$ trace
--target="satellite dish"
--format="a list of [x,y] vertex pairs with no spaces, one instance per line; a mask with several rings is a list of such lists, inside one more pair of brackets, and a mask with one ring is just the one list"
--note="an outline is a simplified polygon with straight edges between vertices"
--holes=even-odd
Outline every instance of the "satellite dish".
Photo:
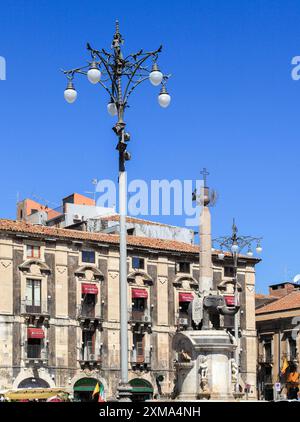
[[296,274],[298,275],[294,276],[293,281],[295,283],[299,283],[300,279],[300,274]]

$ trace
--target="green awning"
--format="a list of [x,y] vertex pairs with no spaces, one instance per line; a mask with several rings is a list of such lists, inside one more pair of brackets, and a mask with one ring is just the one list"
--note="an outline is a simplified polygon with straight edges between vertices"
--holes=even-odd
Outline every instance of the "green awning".
[[129,383],[132,388],[132,393],[153,393],[153,389],[151,383],[148,381],[144,379],[138,378],[136,378],[129,381]]
[[74,391],[82,391],[93,392],[95,387],[96,386],[75,386],[74,389]]
[[131,391],[133,393],[153,393],[153,389],[149,387],[133,387]]
[[93,392],[98,381],[96,379],[92,378],[84,378],[77,381],[74,386],[74,391],[82,391]]

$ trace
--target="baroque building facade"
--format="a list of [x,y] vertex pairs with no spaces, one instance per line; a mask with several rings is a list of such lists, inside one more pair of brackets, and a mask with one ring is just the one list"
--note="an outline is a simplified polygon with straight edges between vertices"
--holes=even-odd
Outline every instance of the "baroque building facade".
[[[300,285],[292,282],[284,282],[269,286],[269,295],[256,295],[256,315],[257,337],[258,344],[257,347],[258,374],[257,378],[258,388],[258,398],[264,400],[272,400],[287,397],[287,377],[292,367],[297,367],[299,373],[299,361],[300,339],[299,333],[300,311]],[[281,372],[286,361],[286,367],[284,373]]]
[[[119,252],[118,235],[57,228],[29,224],[23,221],[0,220],[0,389],[10,389],[40,387],[63,387],[78,400],[90,400],[96,382],[103,384],[106,399],[116,398],[119,381]],[[183,242],[128,235],[128,294],[129,376],[134,401],[158,397],[168,398],[173,397],[175,378],[174,364],[176,356],[172,349],[172,339],[176,331],[186,329],[188,325],[187,307],[198,289],[199,271],[199,246]],[[240,297],[240,353],[241,393],[247,385],[249,398],[256,398],[256,341],[255,318],[255,266],[258,260],[254,258],[242,257],[239,261],[238,278]],[[217,251],[212,251],[214,289],[225,295],[226,301],[231,304],[233,296],[232,267],[231,257],[226,255],[224,260],[219,261]],[[233,317],[221,317],[221,326],[233,331]]]

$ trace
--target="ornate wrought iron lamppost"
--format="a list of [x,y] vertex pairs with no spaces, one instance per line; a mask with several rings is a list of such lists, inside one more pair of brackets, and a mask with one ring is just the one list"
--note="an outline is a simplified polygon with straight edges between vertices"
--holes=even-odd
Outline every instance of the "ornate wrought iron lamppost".
[[128,397],[128,324],[127,291],[127,263],[126,224],[127,202],[125,162],[131,159],[131,155],[127,150],[127,143],[130,139],[130,135],[125,130],[124,114],[128,104],[128,99],[137,86],[149,79],[152,85],[161,87],[158,99],[160,106],[164,108],[168,107],[171,101],[171,97],[167,91],[166,83],[170,75],[164,75],[159,69],[157,62],[158,57],[162,50],[162,45],[157,50],[149,52],[142,50],[124,57],[122,51],[122,46],[124,42],[119,30],[119,24],[117,20],[110,52],[104,49],[96,50],[87,43],[87,49],[91,57],[86,66],[63,71],[68,80],[67,88],[64,92],[65,101],[72,103],[76,100],[77,96],[73,81],[76,74],[86,75],[91,84],[97,84],[105,90],[108,96],[107,110],[110,115],[117,117],[117,122],[113,128],[118,140],[116,148],[119,153],[119,200],[120,228],[120,260],[119,269],[120,291],[120,353],[121,375],[119,393],[120,399]]
[[[239,254],[246,248],[248,249],[246,253],[249,258],[253,257],[252,245],[256,242],[256,251],[259,255],[262,251],[261,242],[262,238],[253,237],[249,236],[239,236],[237,227],[233,218],[232,232],[231,236],[217,238],[213,240],[213,243],[218,245],[220,249],[218,256],[219,259],[223,260],[225,257],[224,251],[230,251],[233,263],[233,274],[234,292],[234,296],[235,306],[239,308],[238,282],[237,274]],[[239,322],[239,315],[237,312],[234,316],[234,334],[236,341],[237,346],[235,350],[235,361],[239,369],[239,361],[240,349],[238,328]],[[239,393],[239,377],[236,384],[236,393]]]

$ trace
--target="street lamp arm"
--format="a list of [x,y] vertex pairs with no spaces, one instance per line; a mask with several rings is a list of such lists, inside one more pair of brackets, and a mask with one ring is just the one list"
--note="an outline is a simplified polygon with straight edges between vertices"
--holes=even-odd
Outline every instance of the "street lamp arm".
[[125,59],[125,61],[128,61],[129,58],[133,58],[136,62],[138,56],[145,55],[151,55],[157,60],[159,52],[160,54],[161,52],[163,47],[161,44],[160,46],[157,50],[150,52],[146,52],[144,53],[143,49],[142,49],[136,53],[128,55]]
[[88,68],[88,66],[82,66],[84,67],[76,68],[68,70],[61,69],[61,70],[66,76],[69,80],[73,80],[74,76],[75,73],[79,73],[84,74],[83,72],[85,72],[82,70]]
[[134,70],[133,70],[125,89],[123,100],[125,103],[125,99],[129,97],[128,92],[133,79],[135,76],[138,70],[142,68],[142,65],[147,59],[156,54],[156,52],[151,52],[147,53],[138,61],[134,64]]
[[[88,68],[88,66],[84,66],[84,67],[68,70],[62,70],[62,71],[66,76],[69,80],[73,80],[75,72],[77,74],[87,75],[87,71],[82,70]],[[98,83],[104,88],[113,100],[114,100],[112,93],[106,85],[100,80]]]
[[[118,90],[118,86],[117,85],[116,80],[111,73],[108,64],[109,63],[105,61],[98,50],[95,50],[95,53],[100,60],[103,65],[104,66],[108,76],[109,76],[110,79],[112,84],[112,91],[114,87],[116,91]],[[109,58],[110,59],[112,56]]]
[[260,243],[262,239],[262,237],[242,236],[235,237],[231,236],[227,236],[229,237],[222,237],[214,239],[213,238],[213,242],[218,244],[221,249],[225,249],[229,251],[231,251],[232,246],[234,243],[238,245],[239,249],[239,251],[242,251],[246,246],[250,247],[252,243],[257,242],[255,243]]
[[146,76],[136,82],[135,85],[132,86],[127,95],[125,99],[124,98],[124,103],[126,104],[128,99],[133,91],[134,91],[136,87],[146,80],[150,79],[149,78],[149,76]]

